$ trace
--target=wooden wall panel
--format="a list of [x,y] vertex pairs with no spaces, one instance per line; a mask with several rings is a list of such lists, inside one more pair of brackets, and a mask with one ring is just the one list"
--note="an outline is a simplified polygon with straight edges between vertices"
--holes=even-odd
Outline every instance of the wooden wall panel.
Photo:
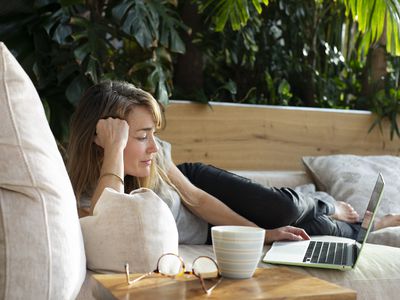
[[174,148],[172,153],[175,163],[200,161],[231,170],[299,170],[303,168],[301,161],[301,156],[339,154],[380,155],[385,154],[400,155],[400,139],[396,137],[391,141],[389,137],[389,129],[385,127],[382,134],[377,128],[368,134],[368,130],[374,119],[373,115],[366,111],[352,111],[287,107],[242,105],[215,103],[207,105],[181,101],[173,101],[166,109],[167,126],[165,130],[160,133],[160,137],[170,142]]

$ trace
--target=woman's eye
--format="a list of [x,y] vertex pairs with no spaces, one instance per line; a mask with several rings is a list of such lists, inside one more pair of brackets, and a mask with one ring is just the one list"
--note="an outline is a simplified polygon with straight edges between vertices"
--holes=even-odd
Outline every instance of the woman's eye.
[[137,140],[141,141],[145,141],[147,139],[147,135],[146,137],[137,137]]

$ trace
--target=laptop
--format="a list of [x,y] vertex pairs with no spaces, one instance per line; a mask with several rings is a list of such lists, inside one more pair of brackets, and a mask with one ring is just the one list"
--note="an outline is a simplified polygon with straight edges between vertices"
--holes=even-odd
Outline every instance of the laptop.
[[356,267],[357,262],[372,226],[373,222],[381,200],[384,186],[384,179],[380,172],[378,177],[367,207],[361,222],[360,229],[355,240],[345,238],[326,236],[316,237],[306,241],[280,241],[274,242],[271,248],[263,258],[263,262],[274,264],[294,265],[299,266],[346,270],[352,269]]

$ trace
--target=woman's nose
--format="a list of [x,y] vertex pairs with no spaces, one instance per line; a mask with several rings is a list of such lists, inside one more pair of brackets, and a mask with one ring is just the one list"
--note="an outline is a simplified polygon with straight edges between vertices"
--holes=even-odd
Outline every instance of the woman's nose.
[[149,143],[147,151],[150,153],[154,153],[159,151],[157,150],[159,150],[156,142],[154,137],[152,137]]

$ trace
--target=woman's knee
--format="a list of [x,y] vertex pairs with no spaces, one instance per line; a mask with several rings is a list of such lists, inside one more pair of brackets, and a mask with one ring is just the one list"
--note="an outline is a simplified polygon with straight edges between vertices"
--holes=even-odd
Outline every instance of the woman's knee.
[[280,189],[276,192],[280,194],[280,196],[279,203],[282,217],[287,225],[291,225],[297,222],[301,219],[305,212],[303,206],[299,204],[299,202],[298,195],[293,193],[288,189]]
[[290,201],[286,201],[286,202],[282,208],[283,210],[282,216],[283,220],[284,223],[288,225],[292,225],[294,224],[300,219],[303,212],[301,210],[294,202]]

